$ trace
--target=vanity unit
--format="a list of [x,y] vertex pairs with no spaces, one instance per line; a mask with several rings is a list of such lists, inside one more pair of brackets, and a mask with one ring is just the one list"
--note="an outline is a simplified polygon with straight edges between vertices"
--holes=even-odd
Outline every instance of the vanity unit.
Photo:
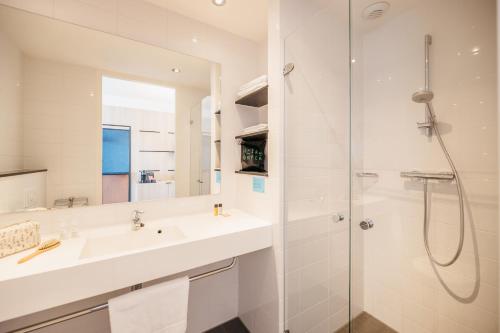
[[[0,322],[50,308],[150,281],[227,259],[236,257],[272,246],[272,230],[270,223],[237,210],[231,210],[228,217],[201,214],[146,221],[144,227],[134,231],[129,223],[81,231],[79,237],[64,240],[58,248],[42,255],[24,264],[16,264],[27,252],[18,253],[0,260],[0,292],[3,296],[0,300]],[[55,235],[43,235],[46,240]]]

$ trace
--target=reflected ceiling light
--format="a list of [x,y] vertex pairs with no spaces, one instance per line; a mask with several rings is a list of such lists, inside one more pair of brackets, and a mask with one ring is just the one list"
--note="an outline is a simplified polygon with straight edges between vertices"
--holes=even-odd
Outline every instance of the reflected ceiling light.
[[171,68],[172,72],[176,73],[180,73],[182,71],[178,68],[172,68],[172,70]]
[[199,40],[195,37],[193,37],[192,40],[193,43],[197,43],[198,41]]
[[478,47],[474,47],[471,51],[473,55],[478,55],[480,52],[480,48]]
[[221,6],[225,5],[226,1],[224,0],[212,0],[212,3],[217,6]]

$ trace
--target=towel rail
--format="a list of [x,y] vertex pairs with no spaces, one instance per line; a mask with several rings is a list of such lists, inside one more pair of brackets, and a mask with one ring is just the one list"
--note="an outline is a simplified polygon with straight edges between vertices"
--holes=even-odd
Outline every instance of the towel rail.
[[[31,332],[66,321],[89,314],[103,310],[108,308],[108,304],[104,303],[96,306],[75,312],[52,319],[18,329],[7,332],[10,333],[26,333]],[[237,261],[237,257],[233,257],[231,263],[226,266],[203,273],[199,274],[189,277],[189,281],[191,282],[211,276],[229,270],[234,267]],[[132,290],[140,289],[139,285],[132,286]]]

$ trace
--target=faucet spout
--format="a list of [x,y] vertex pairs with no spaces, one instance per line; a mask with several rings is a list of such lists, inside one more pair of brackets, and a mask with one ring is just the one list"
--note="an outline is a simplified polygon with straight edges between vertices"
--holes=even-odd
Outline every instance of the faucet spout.
[[132,225],[131,227],[133,231],[136,231],[144,227],[145,225],[141,220],[141,216],[144,212],[145,211],[138,210],[134,210],[133,212]]

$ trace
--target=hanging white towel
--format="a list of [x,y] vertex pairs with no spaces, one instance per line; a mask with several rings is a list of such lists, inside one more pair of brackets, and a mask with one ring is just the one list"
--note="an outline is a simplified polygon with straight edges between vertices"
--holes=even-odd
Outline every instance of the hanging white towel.
[[108,300],[111,329],[112,333],[185,333],[187,328],[187,317],[189,286],[189,281],[188,277],[184,277],[131,292],[127,294]]

